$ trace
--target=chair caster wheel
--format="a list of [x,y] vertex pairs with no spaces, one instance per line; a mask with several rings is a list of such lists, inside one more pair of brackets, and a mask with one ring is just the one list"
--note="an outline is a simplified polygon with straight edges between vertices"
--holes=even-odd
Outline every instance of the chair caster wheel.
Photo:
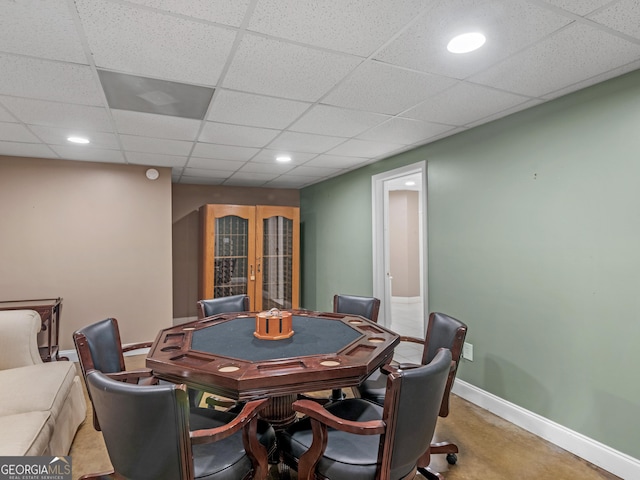
[[457,461],[457,455],[453,453],[450,453],[446,455],[446,459],[449,464],[451,465],[455,465]]

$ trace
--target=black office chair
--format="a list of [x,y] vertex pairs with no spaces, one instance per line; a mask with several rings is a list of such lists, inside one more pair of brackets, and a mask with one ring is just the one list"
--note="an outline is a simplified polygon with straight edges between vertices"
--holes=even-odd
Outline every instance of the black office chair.
[[[245,294],[239,294],[230,296],[201,300],[197,301],[198,309],[198,319],[200,319],[218,314],[240,312],[248,312],[250,309],[250,297]],[[213,397],[209,396],[204,399],[212,408],[216,407],[231,408],[237,410],[243,405],[240,403],[235,403],[219,397]],[[193,404],[200,404],[203,395],[202,392],[196,393],[189,390],[190,398]]]
[[359,315],[377,323],[380,304],[380,300],[374,297],[359,296],[351,295],[335,294],[333,300],[333,312]]
[[[159,381],[153,377],[152,369],[145,368],[126,371],[124,359],[124,352],[151,347],[151,342],[138,343],[123,347],[116,318],[108,318],[82,328],[73,333],[73,339],[82,373],[86,385],[86,374],[92,370],[98,370],[116,380],[130,383],[153,384]],[[101,430],[98,422],[94,411],[94,429]]]
[[114,471],[87,475],[80,478],[85,480],[128,479],[142,480],[245,479],[266,479],[268,468],[268,451],[273,449],[275,434],[271,427],[259,431],[257,414],[268,404],[268,399],[264,399],[248,402],[237,416],[222,412],[231,421],[225,422],[214,416],[214,410],[202,409],[196,413],[189,409],[187,395],[183,385],[168,384],[149,386],[141,386],[115,381],[93,369],[87,373],[86,379]]
[[401,371],[387,365],[386,390],[385,402],[383,406],[368,400],[357,398],[336,402],[325,408],[310,400],[298,400],[293,405],[295,410],[308,416],[279,434],[278,443],[286,464],[298,471],[299,480],[323,479],[338,480],[371,480],[382,478],[393,480],[413,478],[418,465],[428,461],[430,442],[434,432],[451,362],[450,350],[441,349],[430,364]]
[[235,295],[210,299],[200,300],[197,302],[198,308],[198,319],[218,314],[237,312],[245,312],[250,310],[250,296],[243,294]]
[[[445,314],[433,312],[429,316],[427,330],[425,339],[402,336],[400,341],[407,341],[424,345],[421,364],[425,365],[433,359],[440,348],[448,348],[452,354],[452,366],[448,378],[440,409],[439,416],[446,417],[449,413],[449,402],[450,392],[455,380],[468,327],[462,322]],[[376,402],[380,404],[384,403],[386,387],[385,375],[378,370],[366,379],[356,390],[359,396]],[[446,454],[447,462],[452,465],[456,463],[459,450],[456,444],[445,442],[440,442],[431,445],[431,454]],[[398,368],[405,368],[411,365],[400,364]]]

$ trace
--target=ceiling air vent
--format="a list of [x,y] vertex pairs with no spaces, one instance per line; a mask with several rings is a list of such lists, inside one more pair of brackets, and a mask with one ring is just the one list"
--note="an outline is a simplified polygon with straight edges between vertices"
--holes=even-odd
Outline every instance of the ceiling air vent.
[[203,120],[213,94],[214,88],[204,87],[101,70],[97,70],[110,108],[188,118]]

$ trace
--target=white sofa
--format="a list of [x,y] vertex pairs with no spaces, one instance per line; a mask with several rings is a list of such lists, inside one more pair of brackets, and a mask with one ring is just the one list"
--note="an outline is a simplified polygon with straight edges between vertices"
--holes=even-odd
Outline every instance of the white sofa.
[[37,334],[41,326],[41,319],[37,312],[30,310],[0,311],[0,456],[50,455],[55,456],[67,455],[76,432],[86,416],[86,404],[80,378],[74,363],[67,361],[42,362],[37,345]]

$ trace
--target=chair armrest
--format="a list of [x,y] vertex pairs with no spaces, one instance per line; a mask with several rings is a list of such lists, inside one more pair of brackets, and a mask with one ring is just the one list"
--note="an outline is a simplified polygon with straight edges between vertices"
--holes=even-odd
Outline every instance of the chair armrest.
[[149,348],[152,346],[152,342],[140,342],[142,343],[137,343],[121,347],[123,352],[127,352],[135,350]]
[[410,336],[400,336],[400,341],[402,342],[406,342],[417,343],[423,345],[424,345],[425,341],[424,339],[416,337]]
[[322,406],[316,402],[309,400],[298,400],[293,403],[293,407],[296,412],[302,413],[317,421],[335,429],[351,433],[363,435],[383,434],[386,428],[386,423],[381,420],[375,420],[363,422],[358,422],[346,420],[332,414]]
[[196,430],[189,433],[193,445],[204,444],[216,442],[224,439],[232,435],[243,428],[245,428],[250,422],[256,418],[258,413],[267,405],[269,399],[261,399],[247,402],[240,412],[231,422],[216,428]]
[[268,456],[266,447],[259,441],[257,431],[258,419],[257,414],[269,404],[268,398],[247,402],[244,406],[240,413],[230,422],[222,426],[215,428],[198,430],[189,432],[191,439],[192,445],[205,444],[222,440],[232,435],[242,428],[242,438],[245,451],[251,461],[253,470],[253,474],[252,478],[260,479],[267,478],[268,472]]
[[356,422],[343,419],[334,415],[329,412],[316,402],[309,400],[298,400],[293,403],[293,407],[295,411],[305,414],[311,419],[311,425],[313,437],[312,442],[308,450],[300,456],[298,464],[298,479],[310,479],[315,478],[314,473],[316,465],[324,453],[327,444],[328,436],[328,427],[354,434],[382,434],[386,429],[386,423],[381,420],[375,420],[364,422]]
[[218,407],[222,407],[228,409],[236,405],[238,402],[234,400],[222,398],[215,396],[209,396],[205,398],[205,402],[209,407],[213,408]]
[[400,363],[396,365],[396,366],[398,370],[407,370],[417,368],[423,365],[419,364],[411,363]]
[[[112,379],[128,383],[141,383],[145,384],[150,385],[155,384],[159,381],[153,376],[153,372],[151,369],[143,368],[141,369],[124,371],[105,374],[107,376]],[[140,379],[144,379],[142,383]]]

